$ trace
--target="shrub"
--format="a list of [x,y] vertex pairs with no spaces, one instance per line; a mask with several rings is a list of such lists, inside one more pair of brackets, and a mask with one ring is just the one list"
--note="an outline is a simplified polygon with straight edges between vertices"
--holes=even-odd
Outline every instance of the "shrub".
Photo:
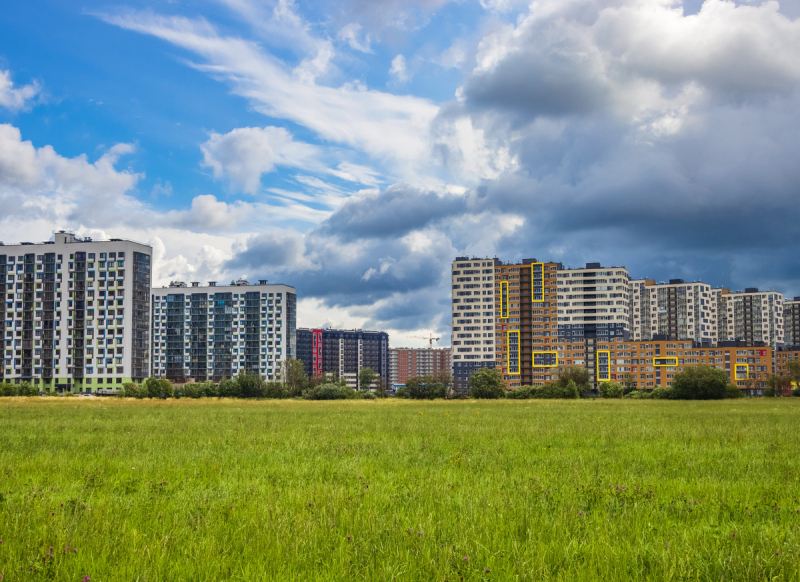
[[590,376],[588,370],[581,366],[570,366],[559,370],[558,375],[558,379],[554,382],[563,388],[568,386],[570,382],[573,382],[576,386],[579,392],[584,393],[588,392],[593,388],[589,381]]
[[18,395],[27,397],[38,396],[39,394],[38,388],[29,382],[23,381],[19,386],[18,391]]
[[242,398],[258,398],[263,396],[264,388],[265,383],[261,377],[257,375],[244,372],[240,372],[236,380],[239,385],[239,391]]
[[731,384],[727,386],[725,398],[733,399],[738,398],[743,398],[744,395],[741,389],[734,385]]
[[201,397],[201,385],[196,383],[186,383],[182,388],[182,392],[181,396],[188,398],[192,398],[196,399]]
[[600,384],[598,388],[599,393],[602,398],[622,398],[623,394],[623,387],[618,383],[609,381],[605,381]]
[[309,400],[327,400],[350,399],[357,398],[357,393],[351,388],[345,385],[332,383],[327,383],[314,386],[305,390],[303,394],[303,398]]
[[165,379],[158,379],[154,377],[146,379],[143,385],[143,390],[146,395],[142,397],[165,399],[174,397],[174,392],[173,387],[170,381]]
[[505,398],[510,399],[530,399],[534,390],[532,386],[525,385],[513,390],[506,391]]
[[0,383],[0,396],[6,397],[10,397],[17,396],[18,392],[17,388],[14,384],[10,383],[2,382],[4,383]]
[[541,399],[575,399],[579,398],[579,394],[578,387],[574,381],[570,380],[564,385],[557,381],[548,383],[541,387],[535,388],[532,392],[532,398]]
[[766,397],[774,397],[776,396],[776,392],[775,388],[769,387],[765,389],[764,388],[763,396]]
[[644,390],[640,390],[634,389],[633,391],[623,394],[623,398],[634,399],[649,399],[653,398],[652,394]]
[[493,368],[482,368],[471,375],[468,380],[468,386],[470,390],[470,397],[479,399],[495,399],[504,397],[505,393],[505,389],[500,372]]
[[704,365],[690,367],[675,375],[672,387],[672,398],[677,399],[692,400],[721,399],[725,397],[730,378],[724,371]]
[[206,397],[210,398],[219,396],[219,391],[218,387],[216,383],[209,381],[198,384],[199,397]]
[[425,375],[427,376],[410,378],[406,382],[405,389],[398,389],[398,397],[404,398],[421,399],[425,399],[446,398],[447,388],[445,384],[439,381],[433,375]]
[[229,379],[225,379],[218,385],[218,396],[221,398],[241,398],[241,388],[239,384],[236,380]]
[[285,385],[279,382],[270,382],[265,384],[263,395],[265,398],[274,399],[281,399],[289,397],[289,393]]
[[660,387],[656,387],[651,393],[651,397],[654,399],[671,399],[673,398],[671,389]]
[[368,399],[373,400],[377,399],[377,397],[375,393],[369,392],[362,392],[360,396],[364,399]]
[[123,384],[122,388],[118,391],[117,396],[124,398],[140,398],[145,397],[140,394],[144,389],[137,384],[132,382],[127,383]]

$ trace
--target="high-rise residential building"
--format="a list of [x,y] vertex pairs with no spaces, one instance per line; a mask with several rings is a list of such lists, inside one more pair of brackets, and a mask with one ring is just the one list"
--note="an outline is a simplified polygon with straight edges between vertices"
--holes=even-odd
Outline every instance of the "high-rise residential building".
[[303,362],[306,375],[313,376],[331,374],[338,378],[344,378],[349,386],[358,388],[358,374],[364,368],[371,368],[385,383],[389,383],[389,340],[387,332],[356,330],[317,329],[301,329],[297,329],[297,358]]
[[794,297],[793,299],[784,301],[783,306],[783,311],[784,321],[783,325],[784,333],[784,344],[787,346],[800,346],[800,297]]
[[534,259],[525,259],[518,263],[495,262],[495,367],[501,371],[507,389],[531,384],[535,381],[549,381],[557,368],[557,353],[554,346],[558,341],[557,271],[562,268],[559,263],[538,261]]
[[391,385],[403,385],[410,378],[431,375],[442,370],[451,373],[451,348],[389,348],[389,371]]
[[784,345],[784,335],[783,294],[771,291],[767,292],[760,291],[756,288],[748,288],[743,291],[738,291],[720,295],[720,308],[725,310],[725,328],[719,330],[719,341],[740,341],[752,345],[761,342],[776,349]]
[[151,247],[123,239],[96,241],[59,230],[52,241],[0,246],[0,290],[6,302],[6,310],[0,326],[4,339],[4,364],[0,372],[0,379],[10,382],[30,381],[42,391],[53,389],[84,392],[115,390],[126,382],[144,380],[149,374]]
[[631,340],[667,339],[673,341],[692,340],[711,345],[717,343],[717,300],[710,285],[700,282],[687,283],[682,279],[672,279],[667,283],[659,283],[646,279],[631,281],[631,298],[629,310],[631,321]]
[[264,279],[254,286],[245,280],[240,280],[227,286],[217,286],[215,281],[203,286],[194,281],[189,288],[184,282],[173,282],[168,287],[152,289],[152,374],[177,383],[215,381],[232,378],[241,372],[257,375],[266,380],[278,379],[283,362],[296,356],[296,288],[281,284],[269,284]]
[[495,368],[495,264],[499,261],[489,258],[481,258],[457,257],[451,266],[452,340],[452,353],[454,389],[457,393],[467,392],[467,380],[474,371],[484,367]]
[[565,269],[558,273],[559,336],[567,342],[577,338],[601,338],[628,337],[630,329],[629,304],[630,300],[630,280],[627,269],[623,267],[602,267],[600,263],[587,263],[585,268]]

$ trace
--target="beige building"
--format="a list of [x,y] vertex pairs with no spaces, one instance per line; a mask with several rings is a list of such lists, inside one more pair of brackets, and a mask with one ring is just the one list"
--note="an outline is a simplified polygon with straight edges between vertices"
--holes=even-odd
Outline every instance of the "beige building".
[[681,279],[671,279],[669,283],[640,279],[631,282],[631,299],[629,312],[631,316],[631,339],[635,341],[657,338],[675,341],[692,340],[706,344],[716,344],[718,337],[717,308],[717,299],[710,285],[700,282],[687,283]]

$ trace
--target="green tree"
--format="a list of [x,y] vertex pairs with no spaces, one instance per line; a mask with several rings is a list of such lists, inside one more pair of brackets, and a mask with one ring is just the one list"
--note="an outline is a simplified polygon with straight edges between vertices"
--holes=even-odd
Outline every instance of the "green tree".
[[242,398],[256,398],[263,397],[264,391],[264,380],[258,375],[241,371],[236,380],[239,385],[239,391]]
[[672,385],[671,394],[673,399],[694,400],[721,399],[725,398],[729,381],[728,375],[722,370],[705,365],[686,367],[683,372],[676,374]]
[[598,388],[599,393],[602,398],[622,398],[623,394],[623,387],[619,384],[615,382],[607,381],[601,383]]
[[282,365],[280,376],[290,397],[298,397],[302,395],[304,389],[309,386],[309,382],[305,372],[303,361],[293,358],[285,361]]
[[359,371],[358,376],[358,389],[363,392],[367,392],[370,391],[371,386],[375,380],[378,376],[372,368],[368,367],[364,367]]
[[218,394],[220,398],[241,398],[241,387],[236,380],[228,379],[223,379],[218,386]]
[[563,388],[567,387],[570,381],[574,382],[580,392],[584,392],[591,390],[590,377],[589,371],[585,367],[575,366],[567,366],[569,367],[559,369],[556,383]]
[[468,380],[468,386],[471,398],[490,399],[504,398],[505,393],[505,389],[501,374],[497,369],[491,368],[482,368],[471,374]]
[[793,387],[795,391],[800,391],[800,360],[788,360],[787,364],[788,372],[788,377]]
[[431,375],[410,378],[406,381],[405,388],[402,392],[398,390],[398,397],[406,397],[414,399],[427,399],[444,398],[446,395],[446,387],[443,383],[439,382]]

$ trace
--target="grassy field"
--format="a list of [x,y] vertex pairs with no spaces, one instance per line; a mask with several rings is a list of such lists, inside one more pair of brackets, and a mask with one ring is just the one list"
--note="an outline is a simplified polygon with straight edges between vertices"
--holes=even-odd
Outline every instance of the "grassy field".
[[92,581],[417,580],[606,580],[800,580],[800,459],[798,441],[800,398],[701,402],[637,401],[362,402],[126,401],[111,399],[5,399],[0,399],[0,574],[3,582],[22,580]]

